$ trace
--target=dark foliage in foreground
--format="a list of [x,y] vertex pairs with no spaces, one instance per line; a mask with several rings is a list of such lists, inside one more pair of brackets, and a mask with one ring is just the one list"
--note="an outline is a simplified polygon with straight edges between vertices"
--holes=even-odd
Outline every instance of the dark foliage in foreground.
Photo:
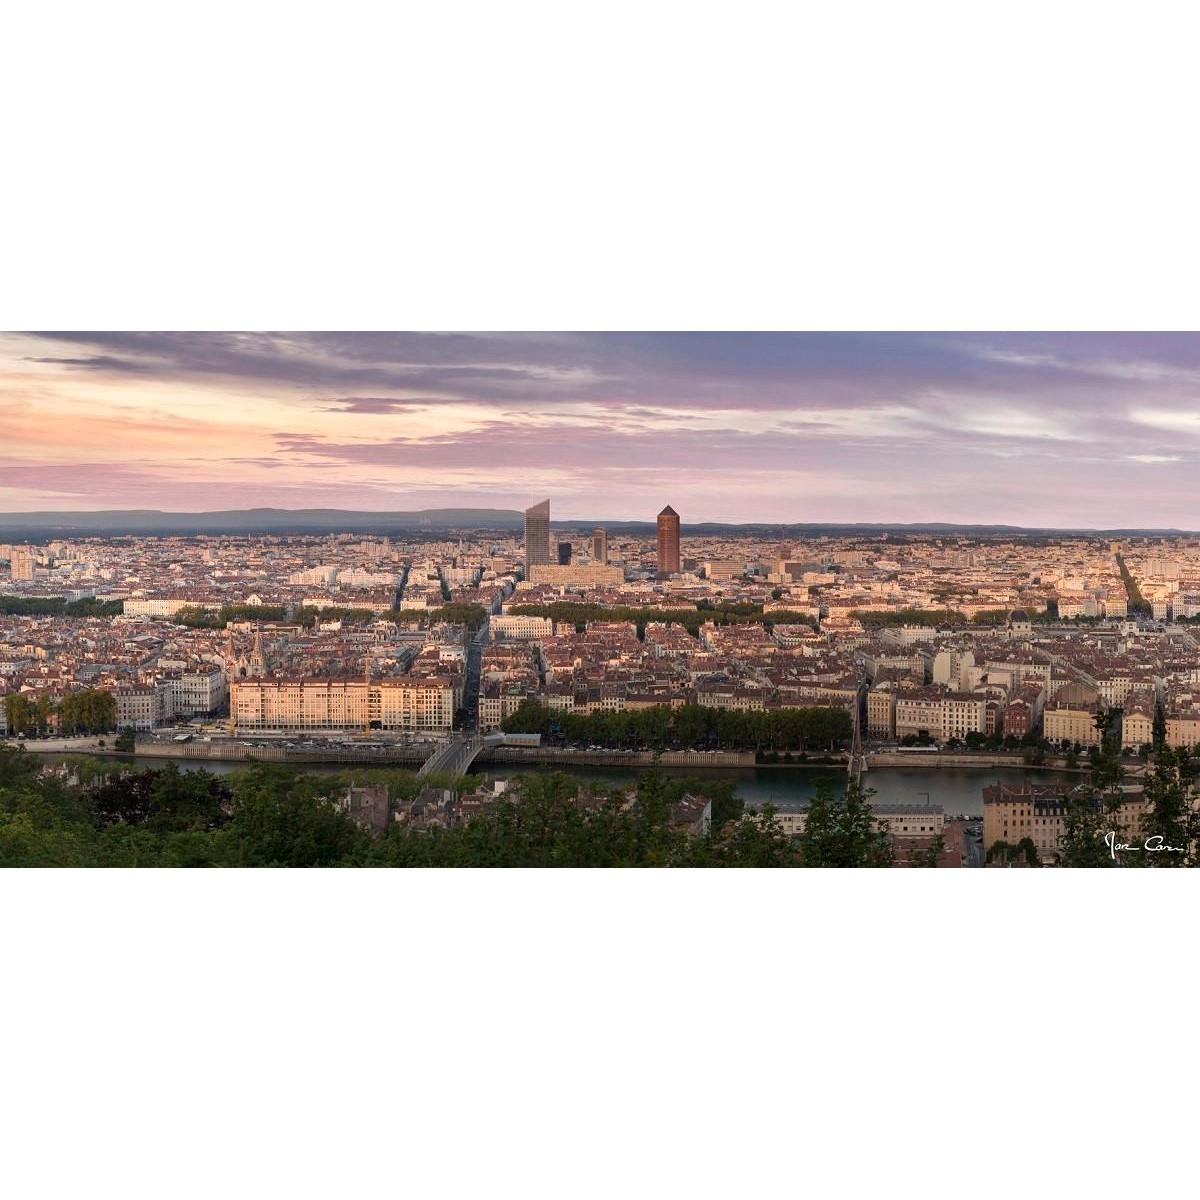
[[[351,782],[386,786],[393,802],[412,798],[429,782],[404,771],[348,771],[338,775],[318,775],[272,764],[253,764],[223,777],[175,768],[141,771],[98,760],[74,759],[63,772],[44,772],[42,759],[25,751],[0,746],[0,866],[412,866],[417,867],[594,866],[886,866],[891,854],[862,792],[835,798],[832,780],[823,787],[811,810],[811,832],[795,839],[785,835],[771,810],[747,814],[731,780],[702,781],[645,774],[635,788],[595,788],[562,774],[534,774],[515,781],[508,794],[471,823],[450,829],[414,830],[394,823],[383,837],[372,839],[330,801]],[[711,803],[711,829],[706,835],[691,834],[674,819],[673,808],[687,793],[704,795]]]

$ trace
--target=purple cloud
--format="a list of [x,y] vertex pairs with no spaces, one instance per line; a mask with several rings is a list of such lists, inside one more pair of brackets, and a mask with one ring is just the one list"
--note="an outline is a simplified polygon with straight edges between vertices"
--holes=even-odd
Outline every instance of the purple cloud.
[[[263,486],[257,475],[322,477],[333,488],[436,489],[438,480],[520,503],[526,490],[553,492],[557,513],[636,516],[661,492],[690,502],[685,518],[833,519],[943,518],[1062,524],[1194,524],[1200,497],[1194,469],[1200,450],[1200,338],[1193,334],[963,333],[562,333],[262,333],[58,333],[26,336],[12,363],[34,362],[40,388],[53,390],[56,377],[87,377],[89,389],[118,388],[123,403],[144,393],[156,403],[182,383],[179,415],[193,417],[198,389],[244,414],[281,401],[304,420],[274,417],[253,447],[243,446],[244,483],[218,485],[231,495]],[[142,498],[161,484],[113,477],[110,488]],[[276,459],[263,458],[264,442],[274,436]]]

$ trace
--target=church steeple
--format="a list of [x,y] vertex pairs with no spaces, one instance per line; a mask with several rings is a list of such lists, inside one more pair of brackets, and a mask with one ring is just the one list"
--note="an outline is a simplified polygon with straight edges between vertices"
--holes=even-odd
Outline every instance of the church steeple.
[[262,641],[261,629],[256,629],[252,652],[249,658],[247,675],[252,678],[264,678],[268,673],[268,665]]

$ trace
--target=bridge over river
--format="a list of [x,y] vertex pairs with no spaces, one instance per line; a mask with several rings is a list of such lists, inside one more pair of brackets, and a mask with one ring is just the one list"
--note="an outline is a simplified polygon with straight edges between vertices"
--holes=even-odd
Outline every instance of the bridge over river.
[[[419,777],[435,774],[442,775],[462,776],[466,774],[474,760],[487,744],[482,736],[476,735],[453,736],[445,745],[440,747],[423,763],[418,772]],[[490,744],[498,744],[494,739]]]

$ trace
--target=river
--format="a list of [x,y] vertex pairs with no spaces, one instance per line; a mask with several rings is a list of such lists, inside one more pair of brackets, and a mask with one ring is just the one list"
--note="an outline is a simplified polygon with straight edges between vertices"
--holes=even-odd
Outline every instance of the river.
[[[932,768],[915,766],[872,770],[863,775],[864,786],[875,790],[875,804],[940,804],[948,815],[963,814],[977,816],[983,815],[982,788],[995,782],[1080,783],[1081,775],[1029,768]],[[783,806],[812,798],[820,778],[832,779],[836,786],[845,786],[845,772],[833,767],[792,767],[700,768],[661,768],[668,776],[736,780],[736,793],[752,807],[768,803]],[[224,775],[247,765],[241,762],[180,760],[120,756],[121,761],[160,769],[173,760],[182,771],[207,770]],[[613,784],[634,781],[640,772],[635,768],[565,767],[564,772],[577,777]],[[477,772],[481,777],[506,778],[528,772],[529,768],[503,763]],[[301,769],[326,774],[355,769],[346,764],[306,764]]]
[[[862,775],[863,786],[874,790],[874,804],[940,804],[948,816],[959,815],[983,816],[982,788],[1000,782],[1015,784],[1025,781],[1044,784],[1059,782],[1077,785],[1082,777],[1077,774],[1036,769],[964,768],[913,768],[884,768]],[[736,792],[750,807],[770,803],[780,807],[813,798],[820,778],[831,779],[836,787],[845,787],[846,770],[827,767],[751,767],[718,769],[663,768],[665,775],[736,780]],[[574,776],[613,782],[634,780],[637,770],[581,767],[568,770]],[[489,776],[502,778],[521,773],[520,768],[506,766],[488,770]]]

